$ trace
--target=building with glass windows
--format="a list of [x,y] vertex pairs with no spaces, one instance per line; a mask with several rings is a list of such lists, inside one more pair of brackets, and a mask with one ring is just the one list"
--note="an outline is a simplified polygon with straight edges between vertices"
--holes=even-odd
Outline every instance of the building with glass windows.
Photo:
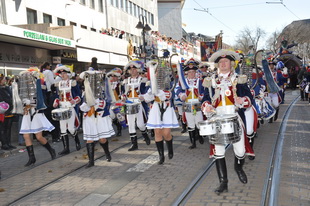
[[[192,45],[183,46],[179,41],[182,37],[181,20],[173,24],[181,15],[181,10],[174,10],[172,6],[183,8],[184,0],[175,0],[171,1],[159,0],[91,0],[18,0],[12,1],[0,0],[0,73],[7,75],[12,75],[31,66],[38,66],[45,61],[51,62],[53,65],[60,64],[73,65],[74,71],[80,72],[88,68],[92,57],[97,57],[100,68],[110,69],[117,66],[122,68],[130,59],[138,57],[143,53],[161,55],[162,49],[167,49],[173,53],[178,53],[189,57],[193,56],[195,50]],[[145,51],[143,51],[143,29],[135,28],[139,21],[150,27],[151,31],[145,32]],[[169,14],[170,18],[164,17],[160,18],[158,14],[163,15]],[[160,29],[159,24],[165,25]],[[160,31],[161,35],[154,35]],[[172,42],[172,38],[179,38]],[[165,36],[170,38],[161,38]]]

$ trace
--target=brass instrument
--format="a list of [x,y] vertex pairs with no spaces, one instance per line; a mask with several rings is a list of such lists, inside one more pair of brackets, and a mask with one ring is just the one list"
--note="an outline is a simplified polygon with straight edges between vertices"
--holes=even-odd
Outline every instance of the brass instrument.
[[20,75],[16,76],[16,78],[18,82],[18,87],[19,95],[21,100],[27,99],[30,100],[30,105],[35,107],[36,105],[36,100],[37,96],[36,91],[36,80],[34,76],[33,76],[31,72],[21,72]]
[[102,99],[104,98],[103,93],[104,95],[104,87],[105,73],[101,72],[96,72],[92,73],[86,72],[85,76],[85,80],[87,78],[88,80],[95,99],[99,99],[98,98]]

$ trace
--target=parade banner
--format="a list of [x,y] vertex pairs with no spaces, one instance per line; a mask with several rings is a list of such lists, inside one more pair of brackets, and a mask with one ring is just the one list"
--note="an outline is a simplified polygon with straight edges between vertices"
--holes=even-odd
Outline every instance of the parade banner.
[[215,42],[202,42],[200,43],[201,53],[200,51],[201,55],[201,61],[208,61],[208,60],[211,56],[216,50],[215,46]]

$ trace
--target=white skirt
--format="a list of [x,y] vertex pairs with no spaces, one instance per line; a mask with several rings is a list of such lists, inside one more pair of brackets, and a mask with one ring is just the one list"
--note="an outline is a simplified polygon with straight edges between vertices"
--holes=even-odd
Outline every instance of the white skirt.
[[179,126],[179,125],[176,114],[174,110],[174,108],[169,106],[166,110],[163,115],[163,119],[162,121],[160,117],[161,115],[160,111],[159,106],[160,105],[156,102],[155,101],[149,113],[148,119],[146,127],[149,129],[166,128],[178,128]]
[[100,113],[97,114],[99,115],[95,118],[94,116],[88,117],[90,116],[83,117],[83,138],[84,140],[88,140],[97,141],[102,138],[108,138],[115,134],[114,130],[112,126],[112,122],[110,117],[109,116],[101,117],[102,114]]
[[23,116],[20,130],[19,134],[35,134],[44,131],[51,131],[56,128],[48,121],[49,120],[45,117],[44,113],[36,113],[33,117],[32,121],[31,118],[30,114],[25,115]]

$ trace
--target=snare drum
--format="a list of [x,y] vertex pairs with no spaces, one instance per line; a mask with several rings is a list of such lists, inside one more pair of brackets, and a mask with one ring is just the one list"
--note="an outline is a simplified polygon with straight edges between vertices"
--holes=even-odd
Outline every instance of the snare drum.
[[56,121],[65,120],[70,119],[72,115],[72,112],[70,108],[60,108],[52,110],[52,119]]
[[220,144],[227,145],[225,144],[235,143],[239,141],[241,137],[241,127],[239,123],[238,116],[237,114],[231,114],[227,115],[216,115],[211,118],[211,120],[216,122],[216,125],[218,129],[216,135],[210,135],[209,138],[209,142],[212,144]]
[[201,111],[201,103],[197,102],[198,103],[187,103],[183,104],[183,111],[193,113],[191,112],[197,111],[195,112],[200,111]]
[[208,137],[213,136],[217,134],[217,126],[216,121],[211,120],[207,120],[205,121],[201,121],[198,123],[199,127],[199,132],[201,136],[206,136]]
[[133,114],[137,114],[139,112],[140,104],[141,103],[126,103],[125,106],[125,110],[127,115]]

